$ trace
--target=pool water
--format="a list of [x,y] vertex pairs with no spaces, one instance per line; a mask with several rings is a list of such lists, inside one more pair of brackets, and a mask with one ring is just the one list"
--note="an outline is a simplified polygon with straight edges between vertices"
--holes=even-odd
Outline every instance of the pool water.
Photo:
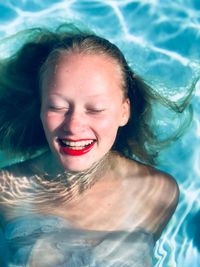
[[[118,45],[124,53],[130,64],[136,72],[147,80],[155,89],[176,99],[181,97],[200,75],[200,0],[176,0],[172,1],[150,0],[115,0],[88,1],[82,0],[68,0],[62,1],[40,0],[8,0],[0,3],[0,39],[4,38],[30,26],[47,25],[52,27],[66,20],[82,24],[109,39]],[[200,83],[197,83],[195,92],[192,101],[194,112],[194,118],[190,127],[184,136],[160,154],[158,167],[174,176],[179,184],[181,194],[179,205],[172,219],[154,248],[155,267],[200,267],[200,261],[200,143]],[[6,42],[2,42],[0,46],[0,56],[4,57],[15,49]],[[7,164],[6,160],[2,158],[1,166]],[[166,130],[173,126],[172,121]]]

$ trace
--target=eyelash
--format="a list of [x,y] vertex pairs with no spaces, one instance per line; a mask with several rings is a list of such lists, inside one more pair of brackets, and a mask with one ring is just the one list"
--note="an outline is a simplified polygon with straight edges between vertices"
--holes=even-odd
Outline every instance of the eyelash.
[[49,106],[49,109],[52,110],[59,111],[66,110],[66,111],[69,109],[62,107]]
[[92,109],[88,109],[89,112],[94,113],[99,113],[104,111],[104,109],[98,109],[100,110]]
[[[69,108],[61,107],[49,106],[50,111],[51,110],[58,111],[63,111],[68,112],[69,110]],[[104,109],[87,109],[87,113],[100,113],[106,110]]]

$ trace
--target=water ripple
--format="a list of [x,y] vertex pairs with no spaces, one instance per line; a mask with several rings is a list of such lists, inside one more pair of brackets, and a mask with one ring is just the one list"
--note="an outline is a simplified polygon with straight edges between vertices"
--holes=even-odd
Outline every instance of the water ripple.
[[[165,90],[167,94],[175,94],[174,98],[179,97],[183,94],[185,89],[190,87],[193,81],[200,76],[200,18],[199,14],[200,8],[200,1],[190,0],[163,1],[159,0],[128,0],[120,1],[108,0],[95,1],[73,0],[56,0],[52,1],[48,0],[41,1],[37,0],[10,0],[0,4],[1,19],[0,30],[0,37],[2,38],[30,26],[47,25],[51,27],[67,20],[84,22],[86,26],[105,36],[116,43],[123,51],[136,72],[143,76],[159,90]],[[196,227],[199,223],[200,197],[199,189],[200,183],[200,122],[199,118],[200,106],[200,83],[198,83],[192,104],[194,109],[194,119],[191,127],[187,134],[179,141],[160,155],[160,168],[169,172],[175,177],[180,185],[181,194],[179,206],[164,234],[155,247],[156,267],[166,266],[197,267],[200,260],[199,245],[199,240],[195,239]],[[15,45],[8,49],[8,42],[2,42],[0,46],[0,55],[4,56],[14,49]],[[192,229],[189,224],[193,225]]]

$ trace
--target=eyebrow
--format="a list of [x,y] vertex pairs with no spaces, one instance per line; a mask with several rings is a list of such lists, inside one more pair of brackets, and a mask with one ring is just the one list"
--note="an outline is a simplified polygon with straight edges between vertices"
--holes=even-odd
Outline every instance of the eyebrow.
[[[67,100],[66,97],[66,96],[60,94],[54,93],[52,93],[48,95],[49,97],[54,96],[61,98],[65,100]],[[106,98],[108,97],[103,94],[97,94],[95,95],[88,95],[87,98],[96,98],[101,97],[102,98]]]
[[106,98],[107,97],[103,94],[98,94],[94,95],[90,95],[87,97],[93,98],[102,97]]

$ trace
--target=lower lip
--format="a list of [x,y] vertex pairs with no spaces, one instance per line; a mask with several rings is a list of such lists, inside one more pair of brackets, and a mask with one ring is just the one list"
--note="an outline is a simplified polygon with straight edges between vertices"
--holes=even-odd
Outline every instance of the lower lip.
[[84,149],[78,150],[77,150],[67,147],[61,147],[61,151],[66,154],[72,156],[80,156],[85,154],[89,152],[94,146],[95,142],[91,143],[89,146],[82,148]]

